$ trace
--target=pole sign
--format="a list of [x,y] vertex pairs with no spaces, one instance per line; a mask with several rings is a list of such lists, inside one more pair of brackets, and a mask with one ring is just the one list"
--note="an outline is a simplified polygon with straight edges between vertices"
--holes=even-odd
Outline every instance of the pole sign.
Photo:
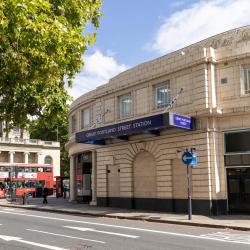
[[190,165],[193,159],[193,154],[191,152],[187,151],[183,153],[182,156],[182,162],[187,165]]
[[198,163],[197,156],[196,154],[192,153],[192,160],[190,164],[192,167],[196,167]]

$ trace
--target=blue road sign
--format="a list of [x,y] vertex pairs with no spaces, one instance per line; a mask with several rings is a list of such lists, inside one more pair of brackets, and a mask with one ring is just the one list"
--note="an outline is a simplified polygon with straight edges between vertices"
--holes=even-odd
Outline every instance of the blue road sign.
[[192,153],[192,160],[190,164],[192,167],[196,167],[198,163],[196,162],[198,161],[197,156],[196,154]]
[[192,163],[193,158],[193,154],[191,152],[187,151],[183,153],[182,156],[182,160],[184,164],[189,165],[190,165],[191,161]]

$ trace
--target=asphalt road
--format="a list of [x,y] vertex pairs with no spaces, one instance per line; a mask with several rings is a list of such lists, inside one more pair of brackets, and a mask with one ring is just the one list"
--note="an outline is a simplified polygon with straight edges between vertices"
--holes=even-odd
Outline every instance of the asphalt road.
[[121,250],[139,249],[148,250],[160,249],[178,250],[182,249],[209,250],[221,249],[232,250],[250,249],[250,232],[246,232],[196,227],[137,221],[113,219],[98,217],[83,217],[18,209],[14,209],[0,208],[0,249],[8,250],[27,249],[48,249],[59,250],[63,249],[80,250],[104,249]]

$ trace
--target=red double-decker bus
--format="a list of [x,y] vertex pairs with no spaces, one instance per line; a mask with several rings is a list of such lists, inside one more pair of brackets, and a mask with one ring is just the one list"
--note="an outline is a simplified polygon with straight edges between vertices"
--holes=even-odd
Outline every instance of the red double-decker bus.
[[12,196],[18,197],[22,197],[26,193],[30,193],[34,197],[42,197],[42,191],[45,186],[49,189],[49,195],[53,194],[53,166],[50,164],[24,164],[0,163],[0,198],[4,198],[6,195],[11,193]]

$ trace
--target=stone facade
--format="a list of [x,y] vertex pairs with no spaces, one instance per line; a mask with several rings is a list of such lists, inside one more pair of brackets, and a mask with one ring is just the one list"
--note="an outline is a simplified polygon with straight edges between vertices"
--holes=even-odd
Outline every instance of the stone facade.
[[[69,115],[69,119],[71,136],[66,146],[71,158],[71,190],[71,199],[74,200],[77,196],[76,174],[77,156],[86,152],[90,152],[94,155],[92,165],[92,203],[102,206],[113,206],[179,212],[187,212],[187,200],[186,169],[181,161],[178,151],[187,149],[195,148],[198,156],[198,166],[192,169],[192,187],[193,209],[194,213],[211,214],[225,213],[230,210],[228,203],[229,195],[228,172],[225,162],[228,153],[225,148],[225,134],[237,131],[250,131],[250,72],[250,26],[248,26],[226,32],[207,39],[167,55],[139,65],[120,74],[113,78],[109,82],[78,98],[72,103]],[[91,126],[81,130],[82,115],[81,110],[89,108],[91,124],[96,123],[100,127],[149,116],[166,112],[165,108],[157,108],[156,97],[156,87],[166,82],[170,83],[171,100],[183,89],[170,111],[196,118],[196,128],[193,132],[176,128],[168,129],[161,129],[158,136],[142,134],[130,135],[126,141],[111,138],[105,139],[105,145],[94,145],[75,143],[75,133],[90,130]],[[121,119],[119,97],[130,94],[132,105],[132,109],[129,116]],[[72,115],[76,120],[75,129],[72,131]],[[244,150],[244,157],[248,157],[248,151]],[[250,166],[250,162],[244,165],[244,169]],[[230,164],[236,168],[243,166],[239,165]]]
[[29,133],[26,131],[21,131],[20,129],[16,128],[10,131],[8,135],[4,132],[4,122],[1,126],[0,133],[1,134],[0,141],[0,164],[2,165],[11,163],[34,164],[43,164],[48,160],[46,159],[51,158],[54,169],[54,176],[60,176],[60,143],[58,142],[37,140],[38,139],[30,139]]

